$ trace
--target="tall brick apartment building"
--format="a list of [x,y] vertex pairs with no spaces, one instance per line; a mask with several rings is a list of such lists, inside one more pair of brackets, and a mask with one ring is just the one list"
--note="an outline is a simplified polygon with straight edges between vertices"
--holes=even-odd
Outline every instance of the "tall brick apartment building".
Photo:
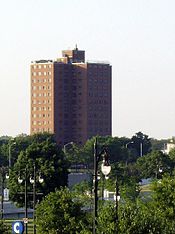
[[111,81],[112,77],[111,72],[111,66],[109,63],[99,62],[85,62],[85,51],[80,50],[76,47],[74,50],[66,50],[62,51],[62,57],[54,61],[50,60],[39,60],[31,63],[31,134],[42,132],[50,132],[55,134],[56,139],[59,144],[63,145],[69,142],[74,142],[78,144],[84,144],[86,140],[96,135],[106,136],[107,135],[111,135],[112,122],[111,97]]

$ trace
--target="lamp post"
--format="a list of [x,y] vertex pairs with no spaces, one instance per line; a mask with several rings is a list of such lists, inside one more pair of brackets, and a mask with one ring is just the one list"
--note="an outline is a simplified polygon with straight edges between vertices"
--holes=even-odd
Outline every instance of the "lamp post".
[[[27,180],[27,173],[28,171],[26,166],[25,171],[25,180],[24,178],[25,184],[25,220],[26,218],[25,223],[25,233],[27,234],[28,232],[28,227],[27,223],[28,225],[28,219],[27,221],[28,217],[28,211],[27,207],[28,199],[27,200],[28,196],[27,185],[28,185]],[[21,184],[22,184],[23,180],[22,178],[18,177],[18,183]]]
[[[35,218],[35,214],[36,198],[36,166],[34,162],[33,169],[33,176],[31,176],[29,180],[32,185],[33,183],[33,233],[36,234],[36,229]],[[28,200],[28,192],[27,188],[28,184],[28,170],[26,166],[25,171],[25,180],[24,178],[25,186],[25,220],[26,218],[25,227],[25,233],[27,234],[28,232],[28,224],[27,226],[28,220],[28,210],[27,206]],[[43,183],[43,177],[42,179],[40,175],[38,179],[39,183]],[[19,183],[21,184],[23,181],[23,179],[19,177],[18,180]]]
[[[36,229],[35,218],[35,214],[36,198],[36,166],[34,162],[34,168],[33,166],[34,171],[33,173],[33,177],[34,178],[30,177],[30,183],[33,184],[33,233],[36,234]],[[38,179],[39,183],[43,183],[44,181],[45,180],[41,177],[40,173]]]
[[144,156],[143,155],[143,144],[144,143],[140,142],[140,157]]
[[[127,143],[126,143],[125,147],[127,150],[129,145],[134,143],[135,142],[131,141]],[[128,160],[126,159],[125,167],[126,166],[128,165]],[[129,155],[130,157],[130,152]]]
[[0,171],[1,175],[1,219],[3,219],[4,213],[4,188],[6,176],[7,168],[6,168],[2,166]]
[[11,147],[14,145],[16,145],[16,142],[10,142],[9,145],[9,152],[8,150],[9,156],[9,169],[10,169],[12,164],[11,161]]
[[66,153],[66,147],[69,145],[73,145],[75,143],[71,142],[66,143],[68,144],[63,145],[63,152]]
[[125,148],[128,148],[129,144],[133,144],[135,142],[131,141],[127,143],[126,142]]
[[116,217],[115,223],[116,225],[115,230],[116,232],[115,233],[117,234],[118,230],[118,204],[120,199],[120,195],[119,190],[118,179],[116,175],[116,190],[115,199],[115,203],[116,213],[115,211]]
[[96,137],[94,144],[94,215],[93,230],[93,234],[96,234],[97,221],[98,213],[98,165],[101,159],[102,158],[103,158],[102,165],[101,164],[101,169],[102,173],[106,176],[110,173],[111,169],[111,167],[109,163],[109,156],[106,148],[105,148],[99,153],[98,154],[97,139]]

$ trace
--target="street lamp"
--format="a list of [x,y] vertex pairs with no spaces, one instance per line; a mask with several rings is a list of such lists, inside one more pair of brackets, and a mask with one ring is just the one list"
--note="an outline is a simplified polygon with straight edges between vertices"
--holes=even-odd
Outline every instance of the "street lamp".
[[[33,176],[30,176],[29,180],[32,185],[33,183],[33,233],[36,234],[36,229],[35,218],[35,214],[36,198],[36,167],[34,162],[33,171]],[[27,234],[28,228],[28,224],[27,226],[28,220],[28,211],[27,207],[28,199],[28,193],[27,189],[28,183],[28,171],[26,166],[25,171],[25,180],[24,178],[25,186],[25,220],[26,218],[25,227],[25,233]],[[39,183],[43,183],[44,179],[42,178],[40,174],[39,175],[38,179]],[[20,177],[18,177],[18,182],[20,185],[23,181],[24,180]]]
[[106,148],[104,148],[99,154],[98,151],[97,142],[97,138],[95,138],[94,147],[94,217],[93,230],[93,234],[96,234],[97,221],[98,213],[97,214],[98,206],[98,172],[98,165],[102,157],[103,161],[102,162],[101,169],[102,173],[106,176],[105,177],[110,173],[111,169],[111,167],[109,163],[109,156]]
[[16,142],[10,142],[9,145],[9,153],[8,151],[9,155],[9,169],[10,169],[12,164],[11,161],[11,147],[14,145],[16,145]]
[[144,143],[140,142],[140,157],[144,156],[143,155],[143,144]]
[[[125,147],[127,150],[129,145],[134,143],[135,142],[131,141],[127,143],[126,143]],[[128,160],[126,158],[126,162],[125,164],[127,167],[128,163]],[[130,154],[129,153],[129,155],[130,155]]]
[[115,226],[116,232],[116,234],[117,234],[118,230],[118,205],[120,198],[119,188],[118,179],[116,175],[116,186],[115,201],[115,205],[116,211],[115,209],[116,218],[116,222],[115,220],[116,228]]
[[4,211],[4,191],[5,179],[7,179],[6,174],[7,176],[6,172],[7,174],[7,168],[2,166],[0,169],[1,177],[1,219],[3,219]]
[[[36,166],[34,163],[34,168],[33,177],[30,177],[30,183],[33,184],[33,233],[36,234],[36,229],[35,218],[35,214],[36,198]],[[44,182],[44,179],[42,178],[40,172],[39,175],[38,180],[40,184]]]
[[[27,179],[27,171],[28,173],[27,168],[26,166],[25,171],[25,181],[24,179],[25,183],[25,220],[26,218],[25,223],[25,233],[27,234],[28,232],[27,233],[28,224],[27,226],[28,221],[27,218],[28,220],[28,216],[27,203],[28,202],[27,195],[28,195],[27,192],[27,184],[28,186]],[[23,180],[21,177],[18,177],[18,183],[21,184],[22,184]]]
[[66,143],[68,144],[63,145],[63,152],[66,153],[66,147],[69,145],[73,145],[75,143],[71,142]]
[[[141,158],[143,155],[143,142],[140,142],[139,146],[140,150],[139,148],[140,156]],[[128,148],[129,144],[133,144],[135,142],[132,141],[127,143],[126,143],[125,147]]]
[[126,142],[125,148],[128,148],[129,144],[133,144],[135,142],[131,141],[127,143]]

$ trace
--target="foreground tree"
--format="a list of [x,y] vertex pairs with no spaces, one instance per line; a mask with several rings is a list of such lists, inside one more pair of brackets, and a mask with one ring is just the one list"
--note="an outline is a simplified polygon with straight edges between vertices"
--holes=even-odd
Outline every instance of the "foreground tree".
[[161,217],[157,212],[153,205],[150,202],[144,203],[138,200],[137,202],[128,202],[124,204],[121,204],[120,209],[119,216],[118,233],[125,234],[143,234],[147,233],[158,234],[162,234],[166,232],[162,232],[164,228],[161,222]]
[[[36,138],[30,146],[28,146],[26,150],[21,152],[16,163],[10,172],[9,184],[10,194],[10,200],[17,202],[20,206],[24,205],[24,193],[25,189],[24,182],[26,180],[28,185],[27,190],[29,192],[33,191],[32,186],[29,181],[31,176],[33,176],[34,172],[34,166],[35,164],[37,180],[36,188],[36,192],[42,194],[37,196],[37,200],[41,200],[41,198],[57,188],[67,185],[68,175],[68,167],[69,165],[62,151],[58,146],[51,136],[49,136],[46,138],[42,136],[35,136]],[[39,175],[44,180],[42,184],[39,183],[38,179]],[[19,177],[23,179],[23,183],[19,185],[18,181]],[[28,198],[29,203],[32,199],[31,195]]]
[[174,234],[175,232],[175,223],[174,219],[175,215],[175,181],[174,177],[166,176],[164,176],[163,179],[162,179],[157,182],[153,183],[153,184],[152,188],[154,192],[153,195],[153,199],[155,203],[156,208],[161,212],[165,220],[169,220],[170,222],[174,222]]
[[[78,202],[75,198],[73,200],[73,196],[68,189],[63,189],[63,188],[60,190],[56,190],[56,192],[53,192],[48,195],[38,206],[36,211],[38,230],[39,233],[46,234],[69,234],[90,233],[88,230],[91,227],[88,227],[89,224],[87,220],[88,220],[87,215],[81,208],[82,208],[82,204]],[[87,227],[87,231],[86,230]]]

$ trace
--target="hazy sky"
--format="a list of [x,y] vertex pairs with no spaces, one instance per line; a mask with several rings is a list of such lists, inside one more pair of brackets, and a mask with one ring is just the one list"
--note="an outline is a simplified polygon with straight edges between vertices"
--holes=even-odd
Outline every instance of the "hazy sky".
[[158,139],[165,138],[169,138],[175,135],[175,14],[175,0],[169,0],[63,0],[0,0],[0,93],[1,106],[0,117],[0,136],[5,135],[10,135],[15,136],[21,133],[25,133],[29,134],[30,121],[30,61],[40,59],[54,59],[61,56],[61,50],[66,49],[73,49],[77,43],[78,48],[86,51],[86,59],[93,60],[107,60],[112,64],[113,70],[113,136],[126,136],[130,137],[139,131]]

